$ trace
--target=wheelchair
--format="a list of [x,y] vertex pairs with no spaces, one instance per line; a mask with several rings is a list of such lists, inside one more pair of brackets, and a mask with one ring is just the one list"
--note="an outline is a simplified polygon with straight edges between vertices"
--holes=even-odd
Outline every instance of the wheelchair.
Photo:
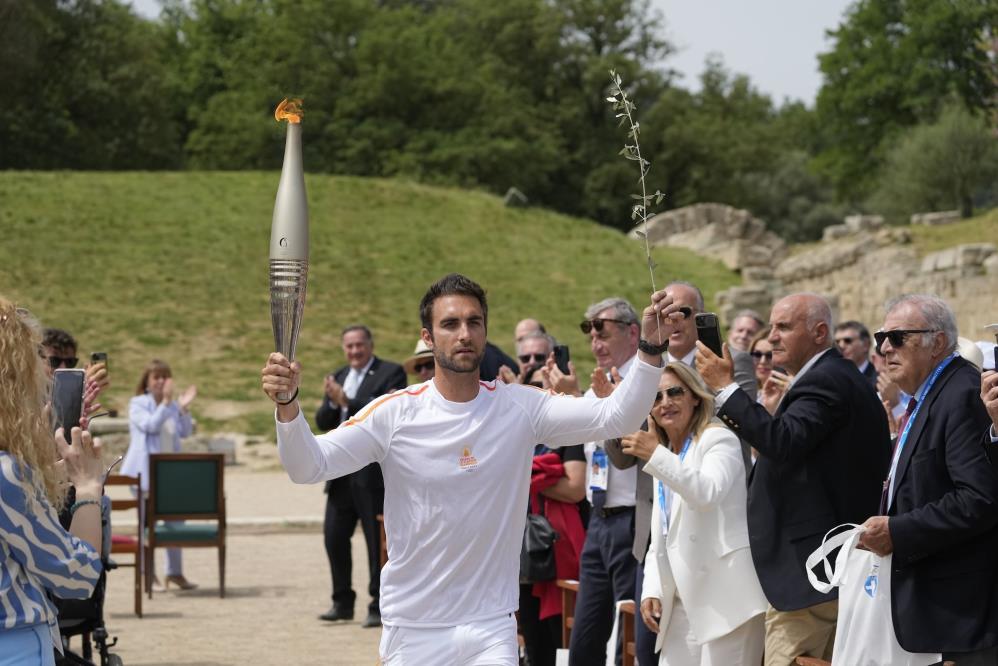
[[[54,599],[59,615],[59,629],[64,651],[63,655],[55,654],[56,666],[124,666],[120,655],[112,654],[109,650],[117,644],[117,638],[109,635],[104,622],[104,607],[107,572],[117,567],[108,556],[111,540],[110,513],[111,509],[110,498],[103,495],[101,505],[102,529],[101,560],[103,569],[91,597],[83,600]],[[67,530],[72,517],[67,508],[60,515],[60,521]],[[70,650],[71,639],[80,636],[81,644],[79,653]],[[75,494],[72,488],[67,506],[71,505]],[[99,661],[94,661],[95,653]]]

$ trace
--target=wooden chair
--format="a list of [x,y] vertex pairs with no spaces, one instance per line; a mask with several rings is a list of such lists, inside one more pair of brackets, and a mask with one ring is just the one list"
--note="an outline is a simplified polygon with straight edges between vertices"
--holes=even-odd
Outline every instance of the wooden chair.
[[574,625],[574,614],[577,592],[578,594],[579,581],[559,579],[556,582],[557,587],[561,589],[562,605],[562,646],[567,649],[570,643],[571,631]]
[[379,525],[380,539],[380,567],[384,568],[388,561],[387,540],[384,522],[384,518],[383,514],[378,514],[376,517]]
[[621,617],[621,622],[620,629],[622,633],[621,642],[623,646],[623,653],[622,666],[635,666],[636,662],[636,647],[635,630],[636,612],[635,603],[632,601],[624,601],[620,603]]
[[[226,515],[224,489],[224,454],[195,454],[173,453],[169,454],[151,454],[149,462],[150,481],[147,513],[148,535],[146,554],[146,580],[148,595],[152,596],[151,576],[155,548],[174,547],[186,548],[197,547],[213,547],[218,549],[219,575],[219,596],[225,598]],[[160,521],[200,521],[180,524],[161,524]]]
[[132,493],[132,498],[111,498],[111,512],[135,509],[137,518],[137,527],[135,536],[114,531],[114,518],[111,522],[112,529],[110,553],[114,555],[121,554],[129,554],[133,556],[132,562],[122,562],[113,557],[116,567],[130,567],[134,569],[134,605],[135,613],[140,619],[142,615],[142,598],[145,556],[144,531],[145,526],[143,503],[140,499],[141,495],[141,476],[109,475],[105,481],[105,486],[122,486],[129,487]]

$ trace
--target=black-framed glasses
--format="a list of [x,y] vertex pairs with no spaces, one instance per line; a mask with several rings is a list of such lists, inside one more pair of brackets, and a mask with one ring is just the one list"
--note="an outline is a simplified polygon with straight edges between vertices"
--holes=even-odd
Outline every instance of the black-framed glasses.
[[[664,395],[671,399],[675,399],[685,395],[686,389],[681,386],[673,386],[668,388],[664,391]],[[662,401],[663,397],[663,391],[656,392],[655,402],[657,403]]]
[[678,313],[682,315],[684,320],[690,318],[693,314],[693,309],[688,306],[682,306],[678,309]]
[[899,348],[903,346],[908,336],[915,334],[934,333],[941,331],[938,329],[897,329],[888,331],[877,331],[874,335],[877,353],[883,356],[882,345],[885,340],[889,341],[894,349]]
[[413,366],[413,373],[417,374],[425,370],[429,370],[434,368],[434,361],[425,361],[427,362],[418,363]]
[[594,318],[594,319],[582,321],[579,327],[584,334],[589,334],[594,329],[598,332],[602,332],[606,322],[611,322],[623,325],[627,325],[635,322],[627,322],[622,320],[609,318]]
[[763,360],[763,359],[771,362],[773,357],[773,352],[771,351],[764,352],[760,351],[753,351],[749,353],[757,363]]
[[526,354],[518,355],[519,362],[523,364],[527,364],[532,362],[536,364],[543,364],[546,360],[546,355],[539,353],[534,353],[530,354]]
[[838,346],[846,346],[850,345],[854,342],[855,338],[851,337],[843,337],[835,340],[835,344]]
[[79,360],[77,357],[62,357],[55,355],[45,357],[52,369],[58,369],[61,367],[70,368],[75,368]]

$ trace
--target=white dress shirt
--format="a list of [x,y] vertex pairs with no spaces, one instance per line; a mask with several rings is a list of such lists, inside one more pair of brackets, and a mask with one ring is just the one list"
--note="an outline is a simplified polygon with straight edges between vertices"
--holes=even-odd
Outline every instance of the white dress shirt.
[[[350,401],[354,399],[364,378],[367,374],[374,362],[373,354],[366,364],[361,369],[357,369],[351,366],[345,379],[344,378],[343,389],[346,396]],[[345,421],[349,418],[348,407],[341,407],[341,422]]]

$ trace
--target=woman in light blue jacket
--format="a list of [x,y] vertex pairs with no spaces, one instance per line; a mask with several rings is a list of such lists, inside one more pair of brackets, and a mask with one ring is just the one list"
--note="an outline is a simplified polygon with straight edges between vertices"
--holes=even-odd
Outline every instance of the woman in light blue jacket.
[[[129,415],[130,443],[121,469],[123,474],[133,476],[141,474],[142,494],[147,493],[149,476],[149,455],[156,453],[172,453],[180,451],[180,439],[192,434],[192,420],[189,409],[197,393],[195,386],[191,385],[175,400],[172,373],[167,363],[154,359],[145,368],[136,391],[136,396],[129,401]],[[182,571],[182,551],[178,548],[167,548],[166,586],[174,584],[183,589],[191,589],[196,586],[184,577]]]
[[764,614],[768,605],[758,580],[750,554],[746,512],[746,479],[740,443],[736,435],[714,418],[713,397],[693,370],[682,363],[670,363],[663,373],[658,394],[649,419],[649,432],[637,432],[622,439],[623,451],[647,461],[643,471],[654,476],[655,498],[652,515],[651,545],[646,557],[640,615],[647,626],[658,635],[656,649],[661,651],[659,666],[759,666],[764,649]]

